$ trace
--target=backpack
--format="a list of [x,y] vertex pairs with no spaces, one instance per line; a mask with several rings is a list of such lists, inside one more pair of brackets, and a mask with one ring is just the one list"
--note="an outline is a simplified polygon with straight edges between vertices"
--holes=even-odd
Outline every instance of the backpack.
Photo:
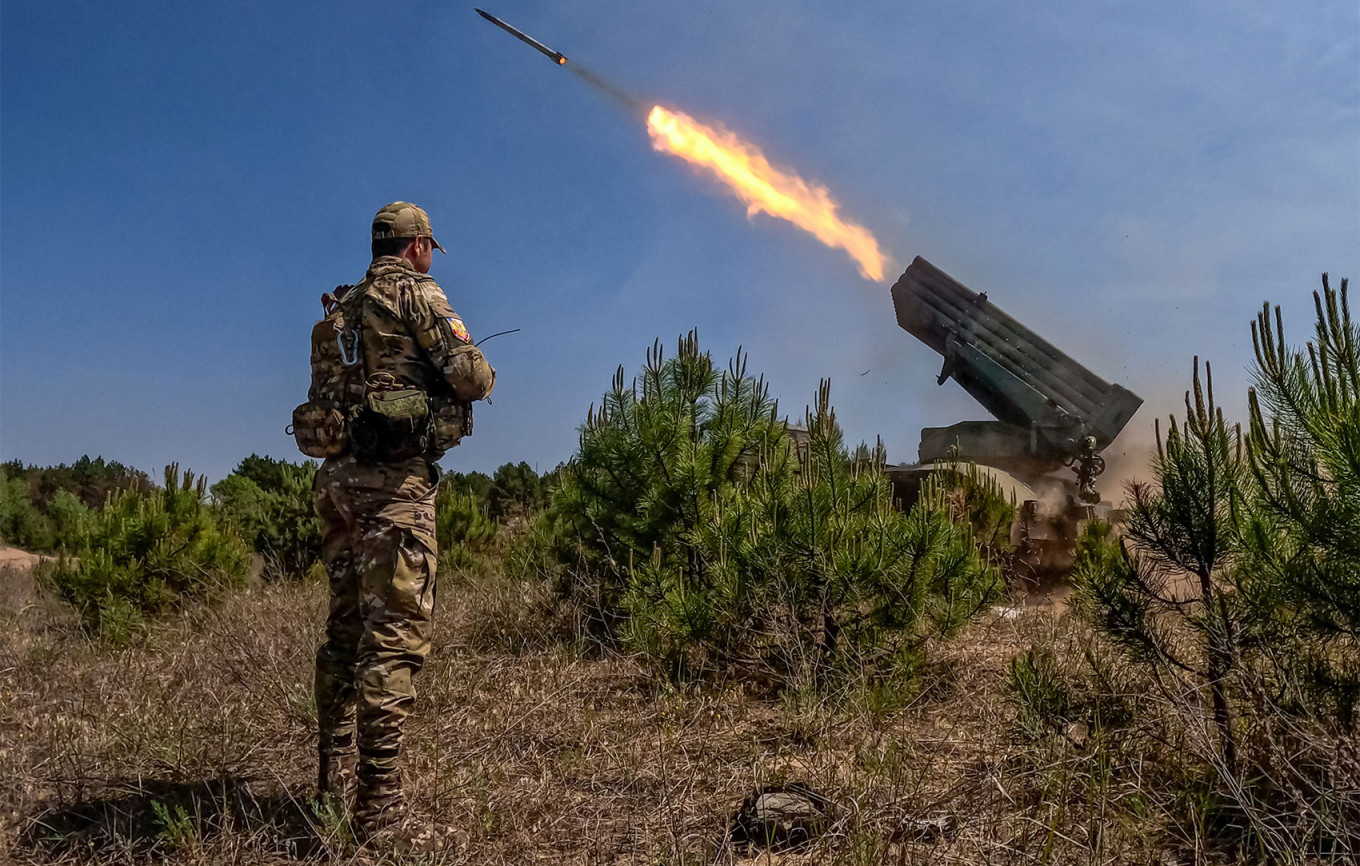
[[338,286],[334,292],[322,296],[324,316],[311,330],[311,382],[307,401],[294,408],[290,430],[301,452],[306,456],[321,459],[338,456],[350,449],[350,423],[364,404],[366,390],[358,325],[361,317],[362,282],[359,286]]

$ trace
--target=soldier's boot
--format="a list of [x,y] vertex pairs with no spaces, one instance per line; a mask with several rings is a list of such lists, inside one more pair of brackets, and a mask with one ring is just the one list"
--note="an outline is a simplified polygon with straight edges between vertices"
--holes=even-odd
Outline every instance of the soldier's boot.
[[354,804],[353,821],[357,836],[361,842],[385,827],[398,822],[405,813],[405,803],[402,790],[400,769],[392,757],[378,765],[368,754],[359,763],[357,770],[357,789]]
[[386,812],[383,821],[376,826],[360,823],[356,830],[356,837],[363,847],[371,851],[387,851],[407,855],[425,855],[456,850],[460,845],[456,832],[451,826],[433,819],[416,815],[404,806],[398,810]]
[[380,769],[361,763],[354,816],[356,837],[362,846],[371,850],[388,850],[403,854],[426,854],[447,851],[457,845],[455,833],[449,825],[413,814],[405,801],[401,790],[399,770]]

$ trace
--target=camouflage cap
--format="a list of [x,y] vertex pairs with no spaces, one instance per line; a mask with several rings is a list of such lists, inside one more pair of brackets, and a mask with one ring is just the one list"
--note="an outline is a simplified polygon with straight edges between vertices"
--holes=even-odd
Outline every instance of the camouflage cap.
[[374,240],[394,238],[404,238],[427,237],[431,239],[433,246],[443,252],[448,252],[434,238],[427,213],[421,208],[408,202],[400,201],[386,205],[375,215],[372,225],[372,236]]

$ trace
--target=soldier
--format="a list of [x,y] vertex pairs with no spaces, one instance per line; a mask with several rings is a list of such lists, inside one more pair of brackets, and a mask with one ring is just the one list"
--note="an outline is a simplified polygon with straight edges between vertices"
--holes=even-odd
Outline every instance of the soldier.
[[327,314],[313,332],[313,380],[309,401],[294,413],[295,434],[304,453],[326,457],[316,476],[316,505],[323,527],[323,558],[331,589],[325,640],[316,656],[315,692],[319,724],[319,794],[353,802],[355,833],[363,843],[416,852],[440,849],[449,835],[439,823],[415,819],[405,807],[400,770],[402,725],[416,697],[412,681],[429,652],[436,563],[435,505],[438,471],[434,461],[471,429],[471,402],[488,397],[496,376],[429,272],[435,242],[426,211],[405,201],[382,207],[372,223],[372,262],[362,282],[322,298]]

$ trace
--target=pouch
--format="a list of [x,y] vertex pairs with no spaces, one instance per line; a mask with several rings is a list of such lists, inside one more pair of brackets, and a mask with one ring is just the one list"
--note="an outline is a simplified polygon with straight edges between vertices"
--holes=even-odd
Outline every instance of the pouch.
[[432,402],[431,410],[432,416],[432,430],[431,445],[440,455],[458,445],[463,437],[472,434],[472,407],[470,403],[455,400],[437,399]]
[[305,456],[321,459],[342,455],[350,445],[345,415],[336,404],[327,402],[309,401],[298,406],[293,410],[291,430],[299,449]]
[[363,406],[350,423],[349,429],[353,454],[360,462],[395,462],[426,454],[430,447],[431,416],[426,392],[416,389],[373,389],[366,394]]
[[424,391],[411,389],[406,390],[370,391],[365,399],[369,410],[387,419],[402,421],[415,422],[425,418],[429,412],[428,400]]

